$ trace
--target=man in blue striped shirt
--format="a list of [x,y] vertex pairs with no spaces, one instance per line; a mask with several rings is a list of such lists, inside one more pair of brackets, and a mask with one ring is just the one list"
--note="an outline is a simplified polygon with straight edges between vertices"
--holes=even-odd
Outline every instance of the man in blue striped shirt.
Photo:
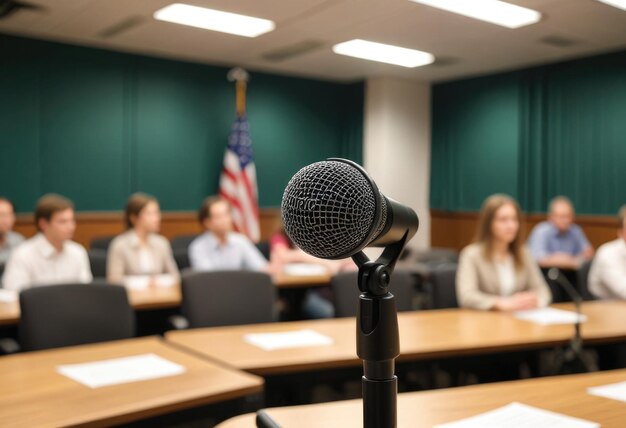
[[528,244],[533,255],[541,267],[556,267],[564,269],[577,269],[582,262],[593,257],[594,251],[581,228],[574,224],[574,209],[570,200],[563,196],[557,196],[550,202],[548,220],[537,224],[529,237]]

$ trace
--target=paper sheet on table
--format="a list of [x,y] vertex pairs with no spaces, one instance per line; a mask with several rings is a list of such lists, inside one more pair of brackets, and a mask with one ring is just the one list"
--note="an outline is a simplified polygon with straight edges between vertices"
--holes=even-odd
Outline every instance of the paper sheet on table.
[[253,345],[268,351],[280,349],[329,345],[333,343],[333,339],[310,329],[276,333],[270,333],[248,334],[244,335],[244,340]]
[[141,290],[149,288],[150,283],[152,280],[156,287],[163,288],[172,287],[177,283],[177,279],[175,276],[167,274],[161,274],[157,275],[135,275],[125,276],[123,281],[125,286],[130,289],[137,290]]
[[95,388],[177,375],[186,372],[185,367],[151,353],[141,355],[77,364],[57,366],[57,372],[76,381],[90,388]]
[[18,299],[18,295],[17,291],[0,289],[0,303],[12,303],[17,301]]
[[311,263],[291,263],[283,266],[283,272],[288,275],[295,276],[312,276],[323,275],[327,274],[327,269],[322,265]]
[[615,400],[626,402],[626,382],[621,382],[617,383],[600,386],[588,388],[587,392],[592,395],[594,395],[612,399]]
[[175,276],[168,274],[162,274],[153,276],[155,283],[155,285],[160,288],[166,288],[174,286],[177,282],[177,278]]
[[[513,312],[513,314],[516,318],[542,325],[565,324],[575,324],[577,320],[577,315],[575,312],[557,309],[547,307],[549,308],[542,308],[530,310]],[[580,316],[580,322],[582,323],[587,321],[586,315],[582,314]]]
[[432,428],[500,428],[504,427],[513,428],[599,428],[599,424],[526,405],[521,403],[514,402],[500,408],[475,416],[454,422],[437,425]]

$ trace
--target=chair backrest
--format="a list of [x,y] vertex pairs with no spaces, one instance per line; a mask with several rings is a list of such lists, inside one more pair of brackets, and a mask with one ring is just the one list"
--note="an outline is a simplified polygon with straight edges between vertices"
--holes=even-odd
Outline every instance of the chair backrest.
[[98,282],[89,284],[69,284],[42,286],[25,290],[20,293],[21,316],[19,326],[20,344],[23,350],[28,351],[122,339],[133,337],[135,333],[135,314],[128,300],[126,289],[121,286]]
[[102,237],[99,237],[92,239],[90,245],[90,249],[95,250],[101,250],[108,251],[109,246],[111,242],[115,237],[116,236],[106,236]]
[[183,235],[177,236],[171,239],[171,246],[174,251],[179,250],[188,250],[189,247],[192,241],[197,238],[200,234],[195,234],[191,235]]
[[107,252],[103,250],[91,249],[88,253],[91,271],[94,278],[106,278],[107,256]]
[[436,309],[454,308],[459,307],[456,292],[456,278],[457,264],[453,263],[439,265],[430,271],[428,281],[428,292],[431,297],[431,308]]
[[245,271],[213,271],[209,272],[183,272],[182,277],[182,312],[189,322],[191,328],[217,326],[262,323],[275,321],[275,313],[274,308],[276,297],[276,291],[269,275],[265,273]]
[[457,263],[458,261],[459,254],[457,250],[449,248],[440,248],[434,247],[429,249],[416,251],[415,255],[413,257],[416,262],[422,263],[426,263],[441,264],[445,262],[450,263]]
[[581,295],[584,300],[594,300],[595,298],[589,289],[588,284],[588,278],[592,262],[591,260],[584,262],[579,268],[576,273],[577,275],[577,283],[578,289]]
[[173,256],[176,263],[178,267],[179,271],[181,271],[190,267],[190,261],[189,256],[188,249],[182,249],[178,248],[180,249],[174,249],[173,252]]
[[[358,272],[341,272],[332,277],[331,282],[335,307],[335,317],[351,317],[357,315],[358,299],[360,292],[358,288]],[[415,295],[415,288],[416,278],[411,272],[397,269],[392,274],[389,291],[394,295],[397,311],[409,311],[414,309],[413,304],[413,299]]]
[[270,245],[268,241],[262,241],[255,244],[257,248],[268,261],[270,260]]

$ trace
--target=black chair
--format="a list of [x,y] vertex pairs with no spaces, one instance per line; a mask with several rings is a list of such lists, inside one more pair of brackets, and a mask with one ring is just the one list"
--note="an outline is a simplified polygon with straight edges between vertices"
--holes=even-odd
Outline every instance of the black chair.
[[196,239],[200,234],[194,234],[192,235],[182,235],[174,237],[171,241],[171,245],[174,252],[178,250],[183,250],[187,251],[192,241]]
[[269,242],[266,241],[262,241],[255,244],[257,248],[269,262],[270,258],[270,247]]
[[106,278],[107,256],[107,252],[103,250],[93,249],[88,251],[88,255],[92,274],[94,278]]
[[577,271],[577,282],[576,284],[581,295],[584,300],[595,300],[595,296],[590,292],[588,285],[588,278],[592,262],[591,260],[584,262]]
[[[331,278],[331,287],[334,299],[336,317],[352,317],[357,315],[358,299],[360,292],[357,284],[358,272],[341,272]],[[409,311],[414,309],[413,305],[413,301],[415,289],[415,277],[411,272],[398,269],[393,272],[389,290],[395,297],[396,307],[398,311]]]
[[5,264],[4,263],[0,263],[0,288],[2,284],[2,277],[4,273],[5,268]]
[[457,264],[451,263],[438,265],[429,272],[428,282],[426,285],[431,302],[430,307],[434,309],[454,308],[459,307],[456,292],[456,278]]
[[91,243],[90,244],[90,248],[93,250],[99,250],[108,251],[109,246],[111,242],[115,237],[116,236],[105,236],[103,237],[99,237],[92,239]]
[[434,265],[434,264],[453,263],[457,263],[458,261],[459,254],[457,250],[449,248],[440,248],[435,247],[425,250],[420,250],[416,251],[412,257],[416,262]]
[[18,327],[21,350],[29,351],[131,338],[135,333],[135,317],[134,312],[128,301],[127,293],[125,287],[99,282],[88,284],[70,284],[43,286],[25,290],[20,293],[21,319]]
[[180,271],[184,270],[185,269],[190,268],[190,261],[188,251],[187,249],[174,249],[173,252],[173,256],[179,270]]
[[187,320],[189,328],[261,323],[275,321],[275,307],[276,295],[275,288],[268,274],[259,272],[241,271],[213,271],[209,272],[183,272],[182,277],[182,314]]

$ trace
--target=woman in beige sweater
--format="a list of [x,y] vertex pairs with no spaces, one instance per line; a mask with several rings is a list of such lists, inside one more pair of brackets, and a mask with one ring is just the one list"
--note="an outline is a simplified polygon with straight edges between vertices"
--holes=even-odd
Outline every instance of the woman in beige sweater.
[[474,243],[468,246],[461,252],[456,280],[457,296],[460,306],[470,308],[485,310],[516,311],[546,306],[552,301],[550,291],[537,265],[523,244],[520,229],[521,211],[516,201],[509,196],[496,194],[488,198],[482,205],[478,229]]
[[149,276],[164,274],[171,275],[173,280],[178,280],[179,274],[169,241],[158,233],[161,221],[161,215],[158,201],[152,196],[141,193],[134,193],[128,200],[125,212],[125,220],[128,231],[116,237],[110,244],[107,259],[107,281],[117,283],[122,282],[126,276],[134,276],[138,275]]

